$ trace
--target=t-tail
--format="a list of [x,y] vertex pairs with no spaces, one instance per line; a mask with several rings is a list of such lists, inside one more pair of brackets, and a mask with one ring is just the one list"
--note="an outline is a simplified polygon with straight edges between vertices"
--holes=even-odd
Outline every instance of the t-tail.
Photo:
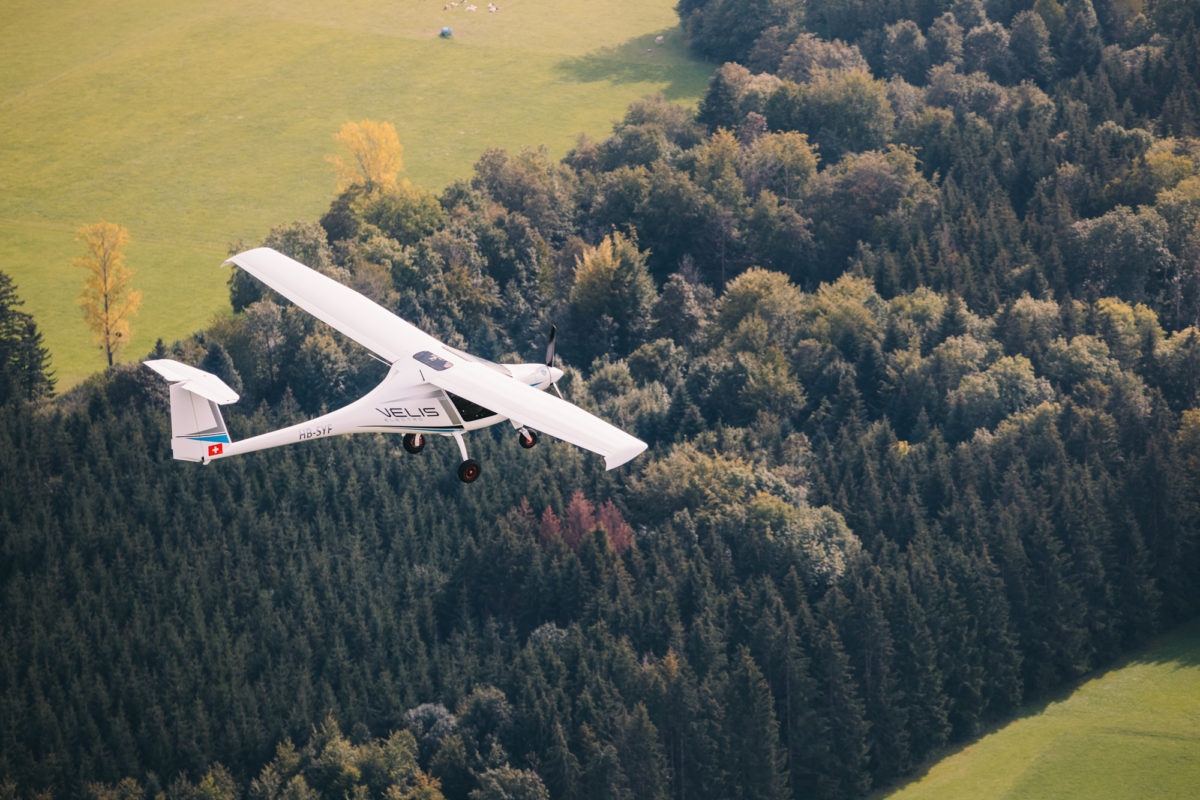
[[218,406],[237,402],[239,395],[215,375],[170,359],[146,360],[145,365],[157,372],[169,382],[172,438],[172,453],[175,459],[205,463],[213,458],[223,456],[231,440]]

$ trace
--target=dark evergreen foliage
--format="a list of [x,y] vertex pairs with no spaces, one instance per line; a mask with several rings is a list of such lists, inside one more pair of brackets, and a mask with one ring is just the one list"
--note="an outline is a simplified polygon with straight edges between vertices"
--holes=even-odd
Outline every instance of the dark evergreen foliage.
[[[452,477],[452,447],[407,457],[394,439],[372,436],[308,443],[204,466],[171,461],[165,388],[147,369],[120,366],[53,400],[39,333],[0,274],[0,794],[140,798],[853,797],[911,772],[923,759],[1138,645],[1154,631],[1196,614],[1200,555],[1200,185],[1199,24],[1188,2],[1154,3],[1152,17],[1121,17],[1115,4],[808,2],[681,2],[684,27],[702,53],[747,61],[719,68],[697,117],[656,97],[637,102],[604,142],[583,140],[561,164],[537,150],[484,152],[473,174],[441,193],[337,198],[321,222],[277,227],[266,241],[322,269],[436,335],[492,358],[540,359],[550,322],[560,322],[567,395],[651,442],[650,452],[614,475],[582,451],[548,442],[526,452],[499,429],[472,438],[486,477],[466,488]],[[230,292],[237,315],[156,353],[214,371],[245,397],[228,419],[236,437],[311,416],[361,394],[383,373],[360,349],[235,271]],[[622,258],[601,259],[606,236]]]
[[48,368],[49,354],[42,342],[41,333],[31,315],[18,309],[24,303],[18,298],[16,286],[6,273],[0,272],[0,408],[11,402],[24,401],[36,402],[50,396],[54,387],[54,380]]

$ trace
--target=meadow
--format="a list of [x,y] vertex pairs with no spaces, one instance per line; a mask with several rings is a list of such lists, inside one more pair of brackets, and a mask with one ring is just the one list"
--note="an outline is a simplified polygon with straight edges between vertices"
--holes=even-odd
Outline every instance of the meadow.
[[[105,365],[76,305],[84,274],[71,261],[84,252],[75,235],[80,225],[101,220],[123,223],[133,235],[126,254],[145,299],[123,358],[139,358],[161,337],[168,342],[202,328],[229,308],[222,262],[234,243],[256,244],[274,225],[318,218],[334,195],[334,174],[325,157],[337,151],[332,136],[346,120],[390,120],[400,132],[407,178],[434,191],[465,176],[486,147],[547,146],[554,157],[565,155],[581,133],[602,139],[632,100],[653,93],[693,106],[704,89],[711,66],[695,61],[684,50],[671,0],[501,0],[499,12],[445,8],[443,0],[356,0],[335,4],[306,0],[214,0],[201,4],[139,0],[68,0],[48,6],[28,0],[13,0],[0,31],[0,269],[11,275],[50,348],[60,392]],[[454,29],[451,39],[438,36],[443,25]]]
[[1200,784],[1200,624],[1194,623],[1161,639],[1117,668],[1088,680],[1063,697],[1035,710],[932,765],[923,775],[899,790],[885,795],[887,800],[938,800],[969,797],[975,800],[1013,800],[1017,798],[1125,800],[1195,798]]

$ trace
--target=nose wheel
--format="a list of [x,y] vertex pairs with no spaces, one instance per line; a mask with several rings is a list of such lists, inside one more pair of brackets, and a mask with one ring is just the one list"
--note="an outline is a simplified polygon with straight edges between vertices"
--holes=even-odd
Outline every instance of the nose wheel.
[[422,434],[416,433],[408,433],[403,436],[403,446],[406,451],[412,454],[420,453],[425,447],[426,443],[425,438]]
[[518,436],[519,442],[522,448],[529,449],[535,446],[538,442],[539,438],[536,431],[526,428],[521,428]]

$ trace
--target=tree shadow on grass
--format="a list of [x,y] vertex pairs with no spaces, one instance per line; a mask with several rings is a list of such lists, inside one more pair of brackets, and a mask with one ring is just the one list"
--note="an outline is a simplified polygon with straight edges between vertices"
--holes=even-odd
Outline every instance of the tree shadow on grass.
[[867,800],[880,800],[911,786],[918,784],[943,760],[960,752],[1017,721],[1043,714],[1052,706],[1066,701],[1085,684],[1108,673],[1127,667],[1144,664],[1173,666],[1177,670],[1200,668],[1200,619],[1195,619],[1171,630],[1161,632],[1146,642],[1140,651],[1127,654],[1043,695],[1029,699],[1027,703],[1007,717],[982,721],[972,737],[945,745],[931,754],[908,774],[887,785],[874,788],[868,796]]
[[1194,619],[1173,630],[1166,632],[1151,640],[1143,651],[1128,658],[1126,664],[1173,664],[1180,668],[1191,668],[1200,667],[1200,619]]
[[580,83],[605,82],[618,84],[631,83],[653,83],[662,86],[658,90],[667,100],[692,99],[702,95],[714,67],[698,60],[688,52],[681,30],[676,26],[639,36],[618,45],[597,50],[580,57],[565,58],[554,66],[561,79]]

